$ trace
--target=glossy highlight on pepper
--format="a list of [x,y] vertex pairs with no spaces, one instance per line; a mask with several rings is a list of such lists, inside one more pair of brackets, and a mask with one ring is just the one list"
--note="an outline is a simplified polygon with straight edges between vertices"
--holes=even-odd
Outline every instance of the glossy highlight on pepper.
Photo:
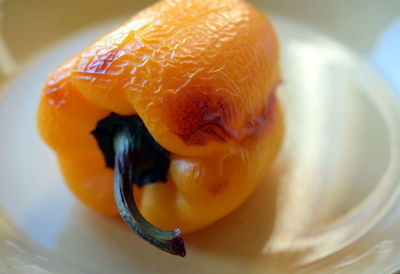
[[[166,231],[174,231],[178,227],[183,234],[197,230],[221,218],[234,210],[248,197],[278,153],[284,133],[284,120],[276,89],[281,80],[279,65],[279,49],[276,34],[270,22],[256,9],[242,0],[169,0],[160,2],[140,12],[124,24],[70,59],[50,74],[42,93],[38,113],[38,128],[45,142],[56,152],[61,170],[69,187],[76,196],[88,206],[106,215],[119,215],[114,195],[114,169],[107,165],[106,157],[93,134],[99,123],[112,114],[122,117],[138,117],[157,145],[168,152],[169,161],[165,176],[166,182],[157,181],[138,186],[137,181],[128,189],[135,195],[130,197],[127,191],[120,190],[134,205],[147,223]],[[126,161],[142,164],[138,156],[125,156]]]

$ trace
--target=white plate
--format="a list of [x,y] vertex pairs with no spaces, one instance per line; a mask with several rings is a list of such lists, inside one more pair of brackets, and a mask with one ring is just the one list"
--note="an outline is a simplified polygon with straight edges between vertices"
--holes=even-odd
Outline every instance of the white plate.
[[311,29],[278,17],[274,18],[282,44],[282,59],[285,82],[280,91],[287,115],[287,133],[283,150],[275,166],[255,192],[237,211],[207,228],[185,237],[188,254],[184,259],[165,254],[150,246],[134,235],[120,222],[94,213],[79,203],[67,189],[60,174],[53,154],[38,137],[35,120],[39,92],[48,73],[58,64],[81,49],[115,23],[111,22],[95,26],[70,38],[38,58],[4,88],[7,94],[0,105],[0,273],[188,273],[253,273],[302,271],[307,272],[390,272],[400,268],[400,237],[397,231],[400,224],[400,214],[395,206],[399,204],[400,118],[399,105],[393,93],[383,81],[363,60],[346,48]]

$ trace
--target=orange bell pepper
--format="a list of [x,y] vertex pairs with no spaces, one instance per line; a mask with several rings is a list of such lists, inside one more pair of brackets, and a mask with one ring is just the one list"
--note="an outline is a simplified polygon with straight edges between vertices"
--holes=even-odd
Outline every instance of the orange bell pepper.
[[56,151],[62,172],[72,192],[88,206],[104,214],[116,216],[119,212],[130,227],[146,240],[165,251],[183,256],[186,252],[180,234],[197,230],[230,213],[248,197],[279,150],[284,130],[283,114],[275,91],[280,81],[279,52],[277,38],[271,23],[252,6],[241,0],[172,0],[160,2],[139,13],[119,28],[102,38],[69,60],[50,75],[43,90],[38,113],[38,127],[45,142]]

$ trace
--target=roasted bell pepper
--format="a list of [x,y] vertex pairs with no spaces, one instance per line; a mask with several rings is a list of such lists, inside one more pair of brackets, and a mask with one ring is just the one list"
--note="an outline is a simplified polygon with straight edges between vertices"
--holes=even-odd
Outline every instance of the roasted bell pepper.
[[44,87],[38,112],[38,125],[42,138],[56,152],[61,170],[72,192],[88,206],[104,214],[116,216],[119,212],[130,227],[146,240],[166,251],[183,256],[186,252],[180,234],[197,230],[230,213],[248,197],[279,150],[284,130],[283,114],[276,93],[276,88],[280,82],[279,53],[277,38],[271,23],[251,5],[241,0],[171,0],[159,2],[139,13],[119,28],[103,37],[52,72]]

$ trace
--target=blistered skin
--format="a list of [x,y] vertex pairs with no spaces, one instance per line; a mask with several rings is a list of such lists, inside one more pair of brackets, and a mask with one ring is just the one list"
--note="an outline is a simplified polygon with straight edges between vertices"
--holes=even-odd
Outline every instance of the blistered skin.
[[57,69],[50,75],[43,92],[39,108],[38,125],[43,138],[57,153],[62,171],[72,191],[83,201],[96,210],[111,215],[118,214],[113,197],[113,171],[105,166],[105,162],[94,138],[90,133],[96,126],[97,122],[112,112],[124,115],[138,114],[157,142],[171,153],[171,162],[167,184],[157,183],[136,190],[135,198],[143,215],[152,223],[166,229],[178,227],[184,232],[193,231],[210,223],[232,211],[248,196],[261,177],[267,165],[272,161],[279,149],[283,133],[283,115],[275,91],[280,80],[278,43],[274,30],[265,17],[242,0],[177,0],[161,2],[141,12],[116,30],[102,38]]

